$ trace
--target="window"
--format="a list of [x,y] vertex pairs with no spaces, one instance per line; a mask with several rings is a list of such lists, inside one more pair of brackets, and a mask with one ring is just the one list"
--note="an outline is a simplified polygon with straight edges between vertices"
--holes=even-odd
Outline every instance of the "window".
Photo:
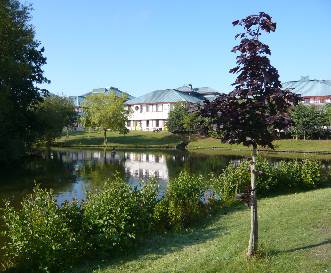
[[146,120],[146,127],[149,127],[149,120]]
[[131,125],[131,121],[127,121],[127,127],[130,127]]
[[146,107],[146,112],[150,112],[150,105],[147,104]]
[[159,120],[155,120],[155,127],[159,127]]
[[156,107],[156,111],[158,112],[162,112],[163,110],[163,104],[157,104]]
[[170,104],[170,110],[173,110],[175,106],[175,104]]

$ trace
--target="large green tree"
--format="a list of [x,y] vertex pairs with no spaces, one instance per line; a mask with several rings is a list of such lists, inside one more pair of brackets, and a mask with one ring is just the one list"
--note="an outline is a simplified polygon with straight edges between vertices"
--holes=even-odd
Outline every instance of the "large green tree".
[[178,134],[186,138],[187,136],[190,141],[190,135],[204,133],[204,134],[208,133],[209,127],[209,119],[204,117],[193,111],[192,106],[182,103],[176,103],[174,107],[170,112],[168,117],[167,126],[168,129],[171,133]]
[[117,131],[124,134],[128,132],[128,129],[126,128],[126,124],[128,120],[129,111],[124,108],[124,104],[127,98],[126,96],[116,96],[115,92],[111,92],[107,94],[96,94],[87,96],[82,105],[83,110],[83,114],[82,119],[84,122],[85,126],[96,127],[102,130],[104,134],[104,145],[107,145],[107,130],[113,131]]
[[305,139],[310,138],[310,139],[314,138],[318,138],[322,136],[324,131],[323,127],[328,125],[328,121],[326,112],[323,108],[319,108],[315,106],[309,105],[300,104],[292,109],[291,114],[294,124],[292,128],[292,131],[297,138],[301,138]]
[[39,135],[39,139],[46,142],[49,146],[53,142],[55,138],[61,136],[62,132],[65,127],[68,129],[69,127],[73,126],[77,118],[77,114],[74,106],[72,102],[68,98],[52,95],[47,97],[40,103],[39,103],[36,109],[36,113],[39,125],[40,125]]
[[31,7],[22,4],[16,0],[0,0],[0,160],[8,162],[22,157],[36,136],[35,131],[38,127],[34,110],[35,105],[42,100],[41,93],[46,91],[39,88],[38,85],[49,81],[43,75],[42,66],[46,63],[46,59],[43,55],[44,49],[40,47],[40,42],[35,39],[35,35],[33,27],[30,22],[30,15]]

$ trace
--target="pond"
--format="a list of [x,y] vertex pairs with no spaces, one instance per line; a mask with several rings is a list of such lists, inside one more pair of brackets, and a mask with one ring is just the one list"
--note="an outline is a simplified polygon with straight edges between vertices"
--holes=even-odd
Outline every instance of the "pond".
[[[230,155],[206,153],[207,154],[175,151],[168,151],[120,150],[113,154],[110,150],[76,149],[53,149],[49,151],[43,151],[40,157],[25,162],[21,168],[17,168],[2,172],[0,179],[0,208],[3,204],[3,200],[11,200],[16,206],[27,193],[31,192],[34,184],[39,183],[44,187],[53,189],[59,204],[63,203],[66,200],[76,199],[83,200],[88,190],[101,185],[110,177],[116,173],[123,177],[133,186],[138,185],[139,181],[155,176],[159,182],[160,193],[162,194],[166,188],[168,180],[178,175],[180,171],[187,170],[191,173],[199,174],[220,173],[229,162],[236,164],[249,155]],[[320,159],[323,163],[324,167],[330,168],[331,164],[331,159]],[[276,161],[281,160],[283,155],[278,156],[272,155],[269,160]],[[285,160],[297,160],[293,158]]]

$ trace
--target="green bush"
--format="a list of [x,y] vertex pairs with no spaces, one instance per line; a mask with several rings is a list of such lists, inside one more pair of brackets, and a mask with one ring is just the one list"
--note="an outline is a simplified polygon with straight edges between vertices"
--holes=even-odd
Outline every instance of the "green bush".
[[280,161],[275,165],[277,176],[277,185],[276,190],[290,191],[300,187],[301,186],[302,188],[301,181],[301,162],[297,161]]
[[133,190],[127,182],[118,176],[116,176],[112,179],[107,181],[100,191],[88,194],[87,199],[83,206],[83,227],[86,234],[87,244],[90,249],[96,250],[123,249],[132,244],[136,238],[137,234],[147,232],[150,228],[154,206],[156,202],[156,188],[153,182],[139,190]]
[[321,163],[317,161],[308,160],[304,160],[302,163],[301,168],[301,175],[302,183],[306,186],[311,187],[315,187],[321,184],[322,181],[321,176]]
[[210,181],[209,183],[220,198],[222,203],[232,203],[235,195],[237,193],[244,190],[247,185],[249,185],[250,181],[249,165],[248,161],[242,161],[238,166],[232,165],[234,164],[229,164],[219,176],[211,175],[209,179]]
[[[66,217],[66,207],[60,210],[55,201],[52,191],[43,190],[36,186],[32,194],[27,196],[21,203],[21,209],[17,212],[8,202],[3,210],[2,216],[5,226],[4,234],[6,239],[4,249],[6,258],[8,263],[16,266],[24,272],[56,272],[70,263],[77,257],[79,246],[79,241],[75,233],[71,228],[72,224],[70,219]],[[71,205],[69,209],[74,209],[75,205]]]
[[[256,166],[257,172],[257,181],[256,179],[257,194],[263,196],[277,192],[288,192],[295,189],[306,189],[318,186],[323,182],[321,164],[317,161],[310,160],[296,161],[283,161],[272,163],[267,160],[262,158],[258,158]],[[250,184],[250,169],[248,161],[242,161],[237,167],[230,163],[219,176],[210,175],[210,183],[215,191],[220,197],[224,204],[233,202],[236,193],[244,191]]]
[[216,201],[215,196],[211,190],[208,180],[201,176],[191,175],[187,172],[183,171],[174,179],[170,180],[164,198],[156,205],[154,213],[154,222],[157,227],[169,229],[169,228],[180,229],[187,227],[196,222],[209,213]]

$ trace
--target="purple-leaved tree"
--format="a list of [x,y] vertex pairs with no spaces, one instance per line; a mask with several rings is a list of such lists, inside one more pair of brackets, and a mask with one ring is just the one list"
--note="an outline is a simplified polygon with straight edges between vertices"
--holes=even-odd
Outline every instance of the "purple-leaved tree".
[[236,62],[236,66],[230,70],[230,73],[237,74],[237,78],[233,84],[234,90],[228,94],[222,94],[213,101],[205,103],[200,111],[202,115],[211,119],[215,129],[220,137],[222,141],[234,144],[241,144],[252,147],[252,158],[250,166],[251,180],[249,203],[251,210],[251,230],[247,255],[251,256],[255,254],[257,250],[258,236],[258,225],[256,191],[256,158],[258,146],[274,148],[272,142],[276,138],[279,131],[287,129],[291,124],[291,120],[288,113],[289,108],[293,105],[297,104],[299,100],[299,96],[287,90],[283,90],[279,79],[279,75],[277,69],[271,65],[268,57],[271,53],[269,46],[260,41],[260,37],[263,32],[274,32],[276,28],[276,24],[268,14],[261,12],[256,15],[251,15],[241,20],[237,20],[233,22],[233,26],[240,26],[245,30],[234,37],[240,40],[239,44],[232,49],[232,52],[237,53]]

